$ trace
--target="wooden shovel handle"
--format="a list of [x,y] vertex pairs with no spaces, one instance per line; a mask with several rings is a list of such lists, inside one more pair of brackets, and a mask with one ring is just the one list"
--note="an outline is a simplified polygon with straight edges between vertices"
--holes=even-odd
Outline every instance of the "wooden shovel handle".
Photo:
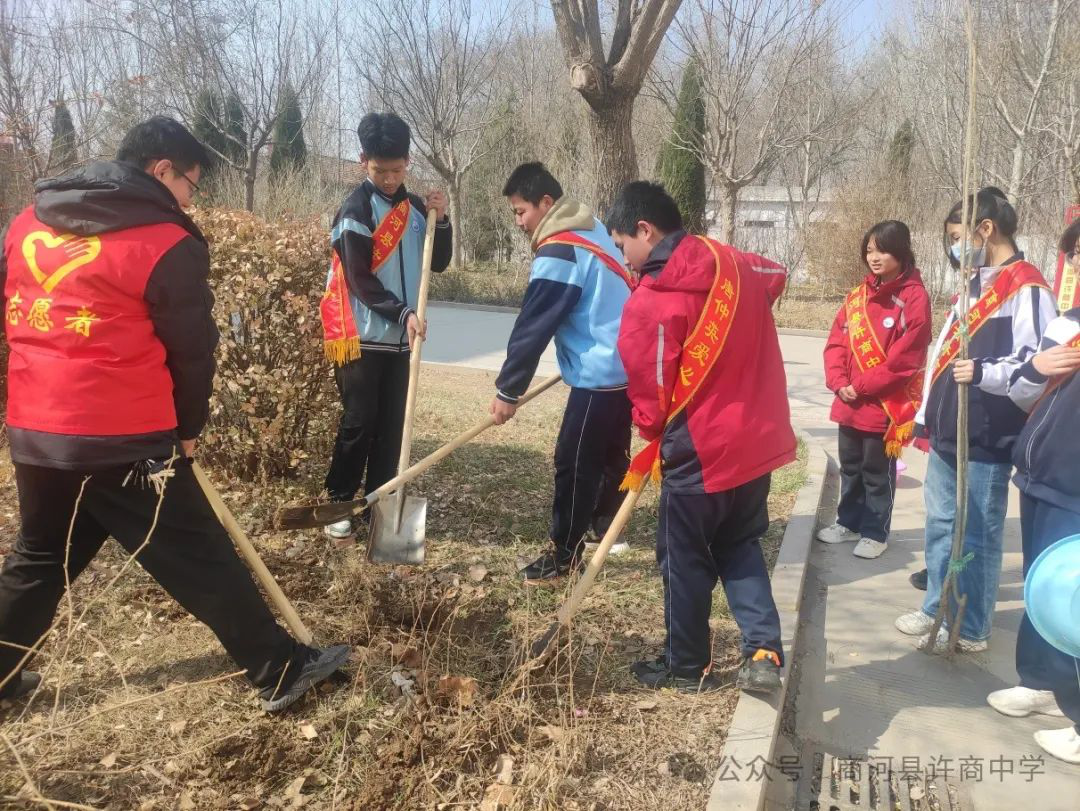
[[585,595],[590,589],[605,561],[611,548],[621,535],[648,480],[644,477],[641,482],[627,493],[621,506],[589,562],[586,570],[576,584],[570,596],[560,608],[555,619],[546,630],[531,646],[528,667],[535,667],[546,660],[547,656],[554,648],[553,644],[558,637],[561,629],[569,625],[577,611]]
[[[409,376],[398,468],[398,474],[408,467],[410,459],[416,401],[421,360],[421,350],[424,340],[418,333],[410,347],[411,351],[409,370]],[[436,220],[430,211],[428,215],[423,253],[421,277],[416,310],[416,315],[422,329],[425,323],[428,294],[430,282]]]
[[252,544],[198,463],[193,461],[192,469],[198,482],[213,510],[247,563],[294,635],[303,644],[310,645],[313,640],[312,635],[265,565]]
[[[395,477],[368,495],[364,504],[354,510],[355,515],[385,496],[421,475],[440,461],[495,424],[493,416],[489,416],[412,466],[402,471]],[[561,380],[561,375],[554,375],[526,392],[516,403],[519,407],[549,389]]]
[[577,611],[582,600],[591,587],[604,563],[611,548],[618,539],[627,525],[638,500],[649,478],[644,476],[642,481],[627,493],[611,524],[593,554],[584,573],[576,584],[570,596],[560,608],[557,614],[557,620],[560,625],[567,626]]

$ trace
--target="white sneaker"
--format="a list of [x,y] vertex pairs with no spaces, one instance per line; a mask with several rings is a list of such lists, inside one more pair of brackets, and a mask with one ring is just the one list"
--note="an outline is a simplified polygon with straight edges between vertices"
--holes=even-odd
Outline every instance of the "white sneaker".
[[[961,653],[978,653],[988,649],[988,640],[971,640],[960,637],[957,641],[957,651]],[[948,629],[942,626],[939,630],[935,643],[931,652],[936,653],[943,653],[947,651],[949,635]],[[920,648],[924,648],[929,640],[929,632],[920,637],[918,644]]]
[[989,694],[987,698],[988,704],[1001,714],[1011,717],[1025,717],[1034,713],[1057,717],[1064,717],[1063,713],[1058,706],[1052,691],[1044,690],[1036,690],[1020,686],[998,690]]
[[324,527],[324,533],[329,537],[336,540],[341,540],[353,537],[355,534],[352,518],[347,518]]
[[1054,757],[1072,764],[1080,765],[1080,736],[1072,726],[1063,729],[1053,730],[1042,730],[1034,733],[1034,739],[1041,748]]
[[[623,541],[619,541],[612,545],[608,552],[609,556],[617,556],[629,552],[630,548],[627,542]],[[585,551],[590,553],[594,552],[600,546],[598,541],[585,542]]]
[[822,542],[832,544],[852,541],[856,541],[860,539],[860,533],[849,529],[837,523],[831,525],[823,528],[817,534],[817,539]]
[[935,619],[921,610],[919,610],[900,616],[894,623],[896,629],[905,634],[913,636],[922,636],[928,634],[932,627]]
[[855,547],[853,551],[854,556],[866,559],[874,559],[879,557],[887,550],[887,542],[874,540],[869,538],[862,538]]

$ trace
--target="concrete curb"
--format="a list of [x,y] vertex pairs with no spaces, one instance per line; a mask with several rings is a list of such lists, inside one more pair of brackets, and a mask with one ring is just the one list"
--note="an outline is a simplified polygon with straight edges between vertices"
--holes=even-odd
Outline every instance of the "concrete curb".
[[772,587],[784,635],[785,663],[782,688],[778,694],[766,697],[741,692],[733,714],[722,754],[721,768],[714,780],[706,811],[762,811],[772,780],[786,781],[773,764],[769,778],[751,776],[751,772],[756,768],[759,774],[765,771],[763,764],[772,764],[784,709],[792,679],[792,666],[797,659],[799,614],[808,562],[828,477],[835,474],[836,466],[821,444],[803,431],[798,431],[807,449],[807,481],[800,489],[782,540],[772,577]]
[[514,307],[496,305],[476,304],[461,302],[443,301],[429,300],[429,306],[435,306],[454,309],[461,309],[485,312],[512,313],[511,314],[519,312],[520,308]]
[[[480,304],[475,304],[463,302],[441,301],[431,300],[428,305],[448,308],[469,310],[485,312],[493,312],[515,314],[519,312],[521,308],[505,306]],[[828,338],[829,332],[825,330],[790,328],[778,328],[778,333],[783,335],[804,336],[809,337]]]

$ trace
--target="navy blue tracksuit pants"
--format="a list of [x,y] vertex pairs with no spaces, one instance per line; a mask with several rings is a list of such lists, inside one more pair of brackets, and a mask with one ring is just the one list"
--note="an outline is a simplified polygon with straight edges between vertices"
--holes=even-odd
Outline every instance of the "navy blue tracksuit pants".
[[[1080,674],[1077,669],[1079,661],[1050,645],[1036,630],[1025,613],[1018,633],[1016,653],[1016,667],[1022,686],[1037,690],[1052,690],[1060,708],[1080,733]],[[1080,515],[1023,493],[1021,497],[1021,522],[1024,577],[1040,553],[1057,541],[1080,532]]]
[[585,532],[590,528],[600,537],[606,531],[623,499],[619,487],[628,468],[631,437],[631,405],[625,389],[609,390],[571,388],[554,454],[555,480],[550,536],[562,555],[567,556],[581,547]]
[[657,557],[665,588],[666,661],[670,670],[677,676],[699,678],[712,659],[709,625],[713,590],[718,579],[722,582],[733,617],[740,628],[742,656],[751,656],[760,648],[783,656],[778,613],[772,596],[770,578],[759,543],[769,524],[767,501],[772,477],[768,474],[728,491],[700,494],[680,493],[661,487],[657,541]]

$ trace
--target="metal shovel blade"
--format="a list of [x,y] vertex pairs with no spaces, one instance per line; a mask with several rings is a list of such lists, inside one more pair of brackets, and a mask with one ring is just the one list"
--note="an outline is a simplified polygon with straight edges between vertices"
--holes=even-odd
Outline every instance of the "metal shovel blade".
[[379,500],[374,506],[374,512],[369,539],[367,556],[370,562],[379,563],[416,565],[423,564],[425,557],[425,543],[427,500],[421,497],[409,496],[400,491]]

